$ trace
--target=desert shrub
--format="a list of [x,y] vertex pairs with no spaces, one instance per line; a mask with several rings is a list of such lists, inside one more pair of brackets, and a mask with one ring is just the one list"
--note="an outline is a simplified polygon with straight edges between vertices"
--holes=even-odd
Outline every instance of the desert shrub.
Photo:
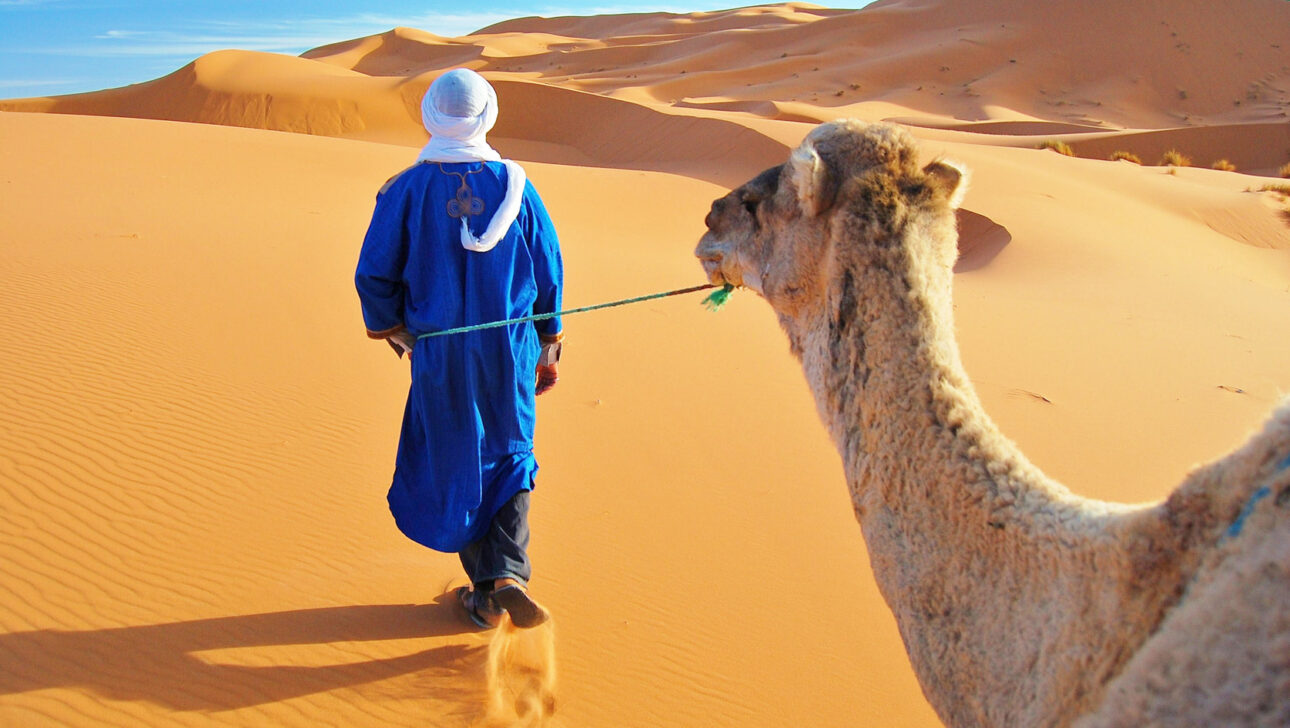
[[1236,166],[1227,159],[1218,159],[1210,166],[1215,170],[1231,172],[1236,171]]
[[1075,152],[1069,145],[1064,142],[1056,140],[1049,140],[1040,144],[1038,148],[1051,150],[1056,152],[1065,156],[1075,156]]
[[1176,149],[1170,149],[1163,154],[1160,164],[1168,166],[1181,167],[1191,166],[1191,160]]
[[1270,184],[1262,186],[1261,191],[1275,192],[1284,195],[1290,196],[1290,184]]
[[1142,164],[1141,159],[1136,155],[1130,152],[1124,151],[1116,151],[1111,154],[1110,159],[1112,161],[1118,161],[1122,160],[1131,162],[1135,164]]
[[1290,163],[1288,163],[1279,168],[1278,175],[1283,178],[1290,178]]

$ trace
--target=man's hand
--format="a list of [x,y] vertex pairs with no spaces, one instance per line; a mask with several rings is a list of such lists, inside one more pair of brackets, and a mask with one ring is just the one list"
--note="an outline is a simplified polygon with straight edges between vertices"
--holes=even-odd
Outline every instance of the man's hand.
[[537,379],[536,390],[536,394],[540,395],[548,391],[555,386],[558,381],[558,365],[554,363],[547,365],[538,364],[536,368],[536,375]]
[[415,346],[417,338],[404,328],[386,338],[387,342],[400,358],[406,353],[410,357]]
[[558,371],[557,366],[561,356],[563,333],[548,337],[542,337],[543,342],[536,368],[537,383],[536,388],[536,394],[540,395],[551,389],[558,380]]

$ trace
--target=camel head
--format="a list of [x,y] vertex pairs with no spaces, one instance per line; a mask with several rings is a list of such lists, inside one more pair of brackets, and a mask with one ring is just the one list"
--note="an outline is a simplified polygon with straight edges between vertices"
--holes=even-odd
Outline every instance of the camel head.
[[[907,131],[891,124],[841,120],[817,126],[783,165],[769,169],[713,203],[705,222],[708,228],[695,251],[712,283],[745,286],[761,294],[782,317],[794,318],[805,309],[815,308],[842,262],[878,260],[897,246],[923,245],[920,257],[930,255],[947,273],[957,255],[954,213],[965,191],[965,170],[940,160],[919,168],[914,140]],[[926,234],[908,234],[913,226],[929,226]]]

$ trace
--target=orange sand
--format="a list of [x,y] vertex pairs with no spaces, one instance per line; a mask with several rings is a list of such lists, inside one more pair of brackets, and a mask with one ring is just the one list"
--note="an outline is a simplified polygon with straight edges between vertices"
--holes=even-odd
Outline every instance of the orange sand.
[[[963,359],[991,415],[1039,466],[1084,495],[1131,502],[1161,498],[1191,466],[1225,453],[1259,423],[1290,382],[1290,202],[1258,190],[1290,158],[1288,4],[1274,0],[1144,3],[1109,11],[1096,4],[887,0],[855,13],[795,4],[705,14],[516,20],[455,40],[405,28],[289,57],[225,50],[155,82],[81,96],[0,102],[0,315],[10,335],[0,338],[0,725],[472,725],[488,717],[490,635],[470,632],[444,595],[462,580],[454,558],[425,551],[397,534],[384,504],[406,384],[406,364],[365,338],[350,276],[375,191],[422,143],[415,102],[438,70],[463,63],[490,76],[503,100],[495,145],[524,162],[562,233],[570,307],[701,282],[691,251],[711,199],[784,156],[815,121],[845,115],[913,123],[927,156],[953,156],[972,167],[955,295]],[[871,576],[835,455],[767,305],[741,292],[718,315],[705,312],[694,295],[571,318],[561,385],[539,400],[541,480],[533,512],[535,591],[556,614],[557,711],[545,726],[935,726]],[[1118,148],[1151,162],[1172,145],[1204,165],[1225,156],[1243,173],[1099,162]],[[1033,149],[1048,138],[1067,140],[1084,159]],[[542,660],[545,637],[533,636],[530,659]]]

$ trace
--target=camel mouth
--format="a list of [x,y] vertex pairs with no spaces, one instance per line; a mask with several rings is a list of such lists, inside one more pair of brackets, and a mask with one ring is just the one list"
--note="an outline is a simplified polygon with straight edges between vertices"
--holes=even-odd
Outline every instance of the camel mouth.
[[723,269],[725,262],[725,252],[722,247],[709,233],[702,238],[693,253],[699,261],[709,282],[714,285],[724,285],[727,281]]
[[740,266],[737,248],[727,240],[709,231],[700,240],[694,251],[710,283],[716,286],[731,285],[737,287],[744,285],[743,280],[744,276]]
[[700,256],[700,263],[710,284],[718,286],[725,285],[727,281],[722,270],[722,258],[719,256]]

